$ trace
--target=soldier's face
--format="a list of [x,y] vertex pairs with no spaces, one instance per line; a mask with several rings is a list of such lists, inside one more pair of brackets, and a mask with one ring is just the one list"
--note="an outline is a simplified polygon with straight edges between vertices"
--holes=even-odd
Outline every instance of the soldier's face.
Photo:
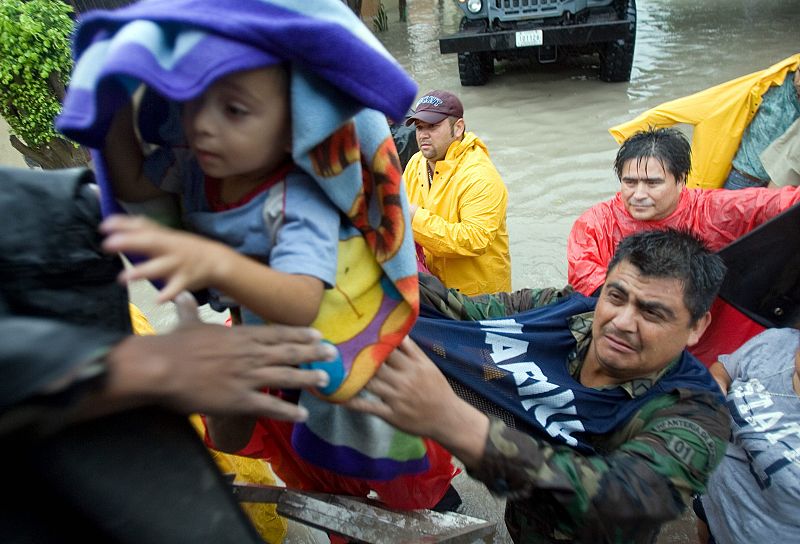
[[685,347],[695,345],[711,320],[708,314],[694,323],[684,301],[684,290],[682,281],[671,278],[656,278],[642,275],[638,268],[626,261],[622,261],[609,273],[596,306],[592,331],[593,335],[581,375],[582,381],[585,375],[594,377],[588,385],[620,383],[655,372],[665,367],[680,354]]

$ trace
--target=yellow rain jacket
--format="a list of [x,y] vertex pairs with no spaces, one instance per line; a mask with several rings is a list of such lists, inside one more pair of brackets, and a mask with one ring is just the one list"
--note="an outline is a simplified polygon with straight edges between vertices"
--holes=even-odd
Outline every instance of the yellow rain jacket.
[[473,132],[466,132],[463,139],[451,144],[444,159],[437,162],[431,183],[429,183],[426,159],[418,151],[409,161],[403,175],[406,189],[410,202],[419,206],[412,222],[414,238],[424,249],[426,266],[448,287],[457,289],[468,295],[511,291],[511,267],[506,217],[508,194],[500,175],[491,161],[486,146]]
[[782,84],[787,74],[800,68],[800,54],[796,54],[764,70],[752,73],[685,97],[662,104],[641,114],[633,120],[608,129],[619,144],[638,131],[646,129],[650,126],[669,126],[679,123],[694,125],[692,141],[693,166],[687,182],[687,187],[709,189],[722,187],[729,173],[732,161],[737,151],[744,131],[752,119],[761,103],[762,97],[770,87]]

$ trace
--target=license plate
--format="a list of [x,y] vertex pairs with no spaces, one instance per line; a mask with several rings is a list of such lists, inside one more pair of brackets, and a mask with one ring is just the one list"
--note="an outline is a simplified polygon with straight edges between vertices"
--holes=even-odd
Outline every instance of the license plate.
[[543,34],[542,30],[531,30],[527,31],[520,31],[516,32],[515,37],[516,47],[526,47],[542,45],[543,41]]

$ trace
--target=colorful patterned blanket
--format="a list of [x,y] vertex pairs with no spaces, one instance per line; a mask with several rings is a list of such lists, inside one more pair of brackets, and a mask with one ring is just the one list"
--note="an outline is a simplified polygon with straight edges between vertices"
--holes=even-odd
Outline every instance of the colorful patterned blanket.
[[229,73],[264,66],[266,57],[278,57],[290,65],[293,153],[294,162],[312,176],[343,215],[336,286],[327,292],[315,325],[340,351],[344,373],[340,384],[327,394],[304,395],[312,413],[309,422],[298,426],[294,446],[300,455],[331,470],[358,477],[382,480],[427,469],[425,447],[419,438],[405,435],[374,418],[366,418],[319,399],[343,401],[359,393],[384,359],[409,331],[418,314],[416,263],[399,161],[385,117],[402,119],[416,95],[416,85],[365,26],[339,0],[214,0],[149,0],[115,11],[90,11],[80,22],[74,38],[75,67],[57,128],[67,136],[92,148],[105,214],[120,210],[112,195],[101,150],[113,116],[145,84],[144,101],[161,101],[162,115],[153,115],[154,108],[141,107],[150,114],[137,116],[138,132],[145,143],[160,146],[180,144],[168,136],[181,102],[199,95],[214,80]]

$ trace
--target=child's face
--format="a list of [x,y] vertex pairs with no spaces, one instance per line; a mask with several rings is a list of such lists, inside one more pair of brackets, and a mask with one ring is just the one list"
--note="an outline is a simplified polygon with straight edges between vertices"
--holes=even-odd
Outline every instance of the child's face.
[[222,179],[235,177],[249,180],[264,179],[286,159],[291,149],[291,130],[288,88],[288,75],[284,67],[277,66],[235,73],[214,82],[203,95],[184,104],[183,125],[187,140],[205,174],[211,177]]

